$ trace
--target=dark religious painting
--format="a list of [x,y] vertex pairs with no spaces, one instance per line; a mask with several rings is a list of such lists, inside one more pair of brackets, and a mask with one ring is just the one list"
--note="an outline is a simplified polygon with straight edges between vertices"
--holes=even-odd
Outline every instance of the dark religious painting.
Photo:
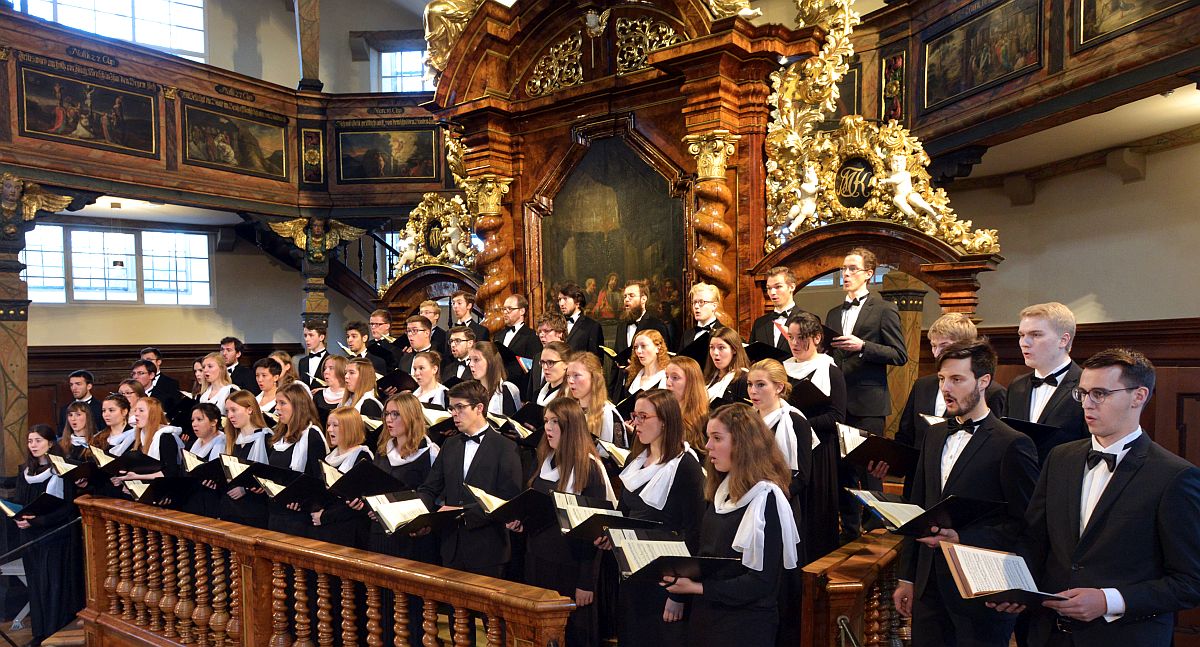
[[158,158],[157,126],[157,100],[154,92],[143,92],[76,79],[68,72],[60,74],[20,66],[18,116],[21,135],[146,157]]
[[923,49],[924,93],[922,104],[925,110],[937,108],[968,95],[991,87],[1039,67],[1040,61],[1040,0],[1006,0],[956,24],[942,33],[926,41]]
[[682,281],[685,263],[683,209],[682,199],[671,196],[668,180],[650,167],[620,138],[596,139],[580,163],[571,172],[559,193],[553,198],[554,212],[542,223],[542,250],[547,311],[557,311],[557,291],[566,282],[576,282],[587,293],[586,313],[611,328],[623,315],[623,287],[629,280],[646,280],[650,297],[647,310],[665,320],[679,322],[683,305]]
[[338,172],[338,182],[440,182],[441,164],[439,129],[435,126],[364,131],[338,131],[337,138],[339,167]]
[[184,162],[188,164],[279,180],[287,180],[286,122],[237,115],[219,108],[184,103],[183,123],[186,141]]
[[1133,30],[1149,22],[1166,16],[1191,6],[1200,5],[1200,0],[1074,0],[1073,24],[1074,46],[1075,51],[1106,41]]
[[837,85],[839,92],[835,110],[818,126],[818,130],[827,131],[836,130],[839,126],[840,119],[844,116],[860,114],[861,88],[861,63],[856,62],[851,65],[846,73]]

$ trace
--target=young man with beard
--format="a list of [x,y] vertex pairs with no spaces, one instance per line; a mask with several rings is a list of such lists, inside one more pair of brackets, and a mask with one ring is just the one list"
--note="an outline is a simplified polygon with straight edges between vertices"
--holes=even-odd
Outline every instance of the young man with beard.
[[450,329],[448,342],[449,353],[443,360],[439,376],[443,384],[452,379],[465,380],[471,379],[470,367],[467,360],[468,354],[473,347],[476,340],[474,333],[468,326],[457,326]]
[[619,353],[629,348],[636,334],[645,330],[657,330],[667,342],[670,348],[671,342],[667,326],[662,320],[650,314],[646,308],[649,298],[645,281],[630,281],[625,287],[623,293],[623,304],[622,323],[617,330],[614,349]]
[[910,501],[926,510],[952,494],[1005,503],[1000,509],[962,528],[929,527],[929,535],[917,539],[905,538],[898,568],[899,582],[893,596],[896,609],[905,617],[912,617],[912,647],[1007,647],[1013,630],[1013,617],[961,597],[938,544],[943,541],[999,550],[1009,550],[1023,531],[1025,511],[1037,481],[1037,452],[1031,439],[1003,424],[989,408],[983,396],[994,375],[997,355],[986,341],[975,340],[951,345],[938,357],[938,377],[946,407],[947,421],[931,427],[925,434]]

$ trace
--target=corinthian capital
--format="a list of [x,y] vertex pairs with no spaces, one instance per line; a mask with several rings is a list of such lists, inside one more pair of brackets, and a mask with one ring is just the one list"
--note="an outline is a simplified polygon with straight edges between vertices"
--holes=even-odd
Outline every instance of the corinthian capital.
[[736,143],[742,137],[725,130],[716,130],[706,133],[686,136],[683,141],[688,145],[688,150],[697,160],[698,180],[724,180],[728,159],[734,156],[736,152]]
[[503,196],[509,192],[509,187],[514,179],[491,174],[468,178],[464,180],[464,190],[467,195],[467,203],[475,215],[496,215],[501,213],[501,203]]

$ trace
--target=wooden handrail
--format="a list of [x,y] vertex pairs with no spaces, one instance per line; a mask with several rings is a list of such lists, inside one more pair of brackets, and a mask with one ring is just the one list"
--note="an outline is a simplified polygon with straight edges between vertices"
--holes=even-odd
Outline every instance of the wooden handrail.
[[[77,500],[83,518],[87,571],[87,606],[81,614],[90,644],[121,645],[230,644],[251,646],[316,644],[309,636],[332,639],[331,609],[337,608],[351,619],[340,626],[344,638],[356,635],[355,611],[367,618],[364,644],[382,644],[381,591],[392,591],[402,603],[407,595],[422,598],[424,606],[395,611],[397,630],[412,612],[424,618],[426,633],[436,630],[438,608],[461,610],[451,631],[455,644],[464,639],[466,610],[486,618],[488,646],[504,644],[506,635],[533,645],[562,645],[567,615],[575,608],[571,600],[552,591],[422,563],[121,500],[83,496]],[[331,592],[330,576],[353,585]]]
[[803,567],[803,600],[801,647],[833,647],[843,644],[839,639],[839,616],[849,618],[857,639],[863,646],[878,647],[895,644],[907,644],[910,635],[909,623],[895,612],[891,597],[896,585],[895,570],[902,538],[878,530],[864,536]]

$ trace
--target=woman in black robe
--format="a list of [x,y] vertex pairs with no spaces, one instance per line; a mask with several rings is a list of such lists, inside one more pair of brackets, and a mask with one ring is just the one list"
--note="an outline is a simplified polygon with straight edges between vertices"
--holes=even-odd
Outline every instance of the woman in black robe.
[[[225,437],[220,427],[221,413],[214,403],[202,403],[194,406],[191,413],[192,430],[195,438],[188,450],[202,461],[218,460],[225,447]],[[217,482],[206,480],[195,486],[181,509],[185,512],[219,519],[221,501],[223,494]]]
[[[365,426],[358,411],[349,405],[332,410],[327,420],[327,436],[332,449],[324,459],[326,463],[345,475],[358,463],[373,461],[374,455],[364,443]],[[335,501],[311,512],[313,535],[316,539],[349,547],[362,549],[366,547],[369,522],[367,515],[347,505],[346,501]]]
[[[328,452],[324,435],[317,422],[318,414],[312,399],[304,388],[296,382],[280,389],[275,410],[279,421],[274,433],[274,443],[269,446],[268,461],[272,466],[307,474],[315,478],[321,478],[320,463]],[[271,501],[268,505],[268,529],[301,537],[315,538],[310,511],[301,504],[293,503],[286,506]]]
[[[267,463],[269,459],[268,449],[272,433],[259,406],[257,399],[249,392],[243,390],[232,393],[226,402],[225,452],[251,463]],[[226,487],[220,504],[219,515],[220,519],[263,529],[268,528],[267,497],[261,488],[235,487]]]

